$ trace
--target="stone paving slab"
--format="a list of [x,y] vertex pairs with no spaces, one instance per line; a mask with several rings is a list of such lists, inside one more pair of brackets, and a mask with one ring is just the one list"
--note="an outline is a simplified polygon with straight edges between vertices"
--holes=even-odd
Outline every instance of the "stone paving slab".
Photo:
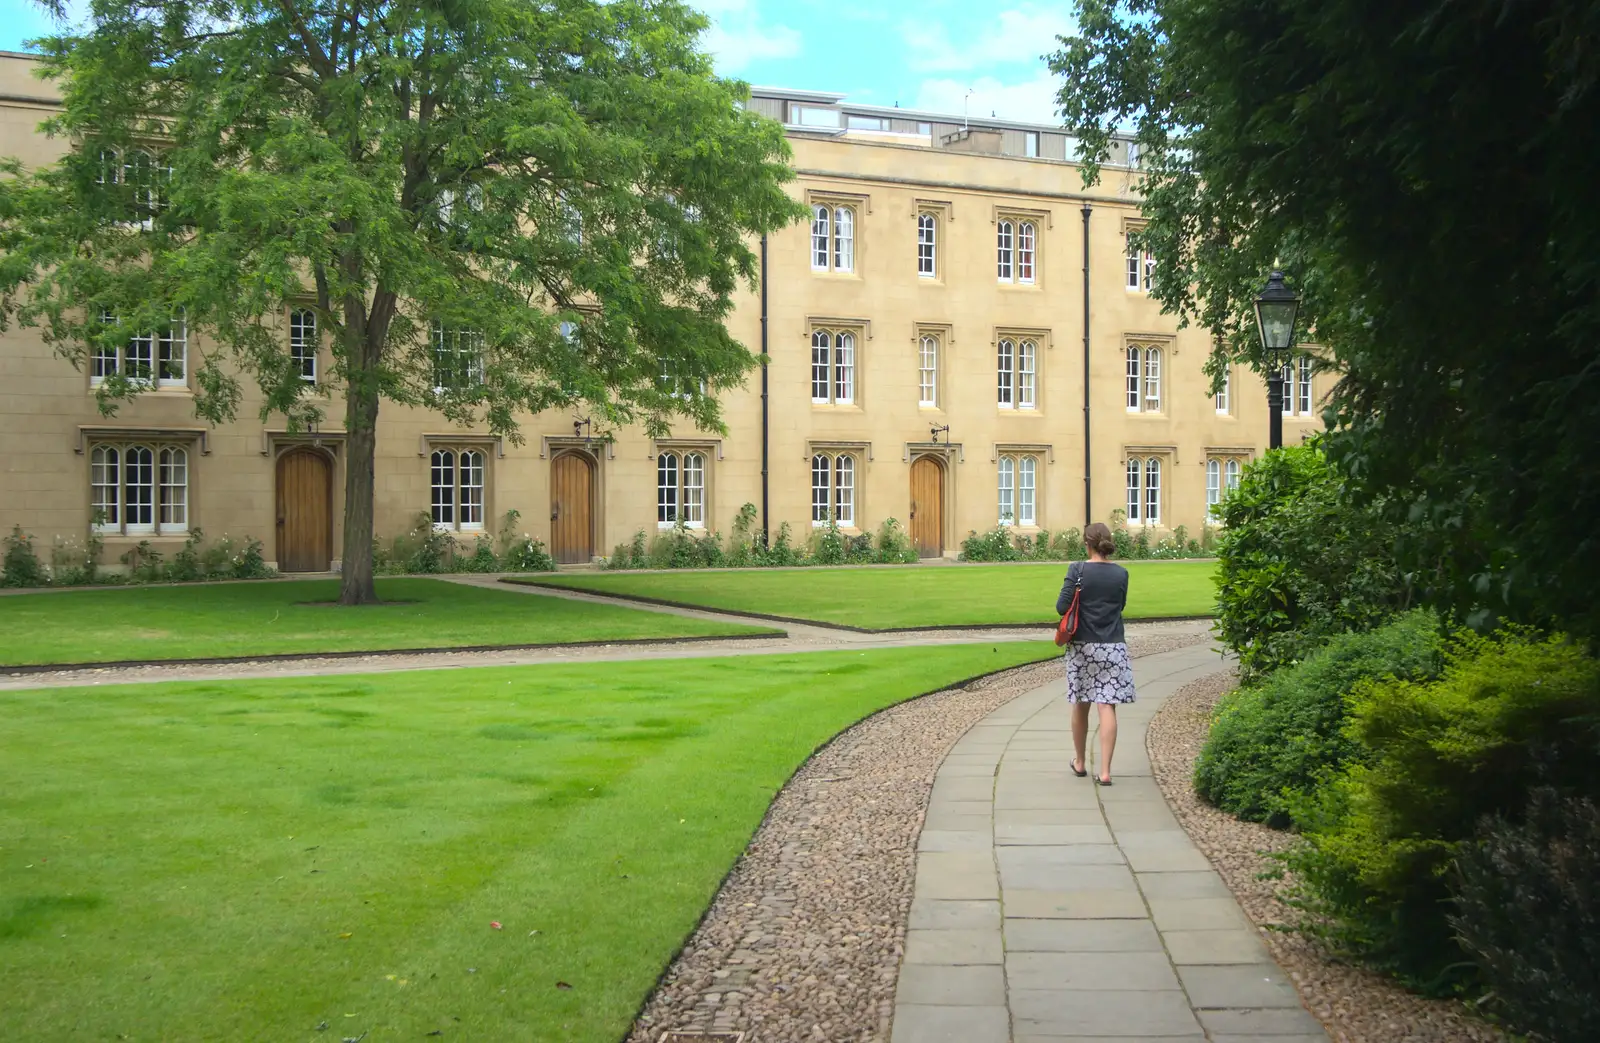
[[[1179,825],[1155,784],[1144,749],[1144,729],[1164,698],[1221,666],[1213,649],[1194,647],[1135,659],[1139,702],[1120,708],[1114,786],[1102,787],[1071,773],[1070,715],[1057,683],[1024,695],[998,710],[959,741],[938,775],[919,844],[915,892],[894,1011],[891,1043],[1327,1043],[1329,1037],[1310,1014],[1221,879]],[[1098,752],[1091,722],[1091,766]]]

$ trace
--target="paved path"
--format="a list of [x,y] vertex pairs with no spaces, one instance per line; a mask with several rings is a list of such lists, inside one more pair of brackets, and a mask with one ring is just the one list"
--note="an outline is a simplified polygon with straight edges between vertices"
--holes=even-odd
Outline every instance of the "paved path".
[[959,740],[937,775],[920,841],[913,903],[897,992],[892,1043],[1327,1043],[1327,1034],[1307,1011],[1230,893],[1169,810],[1151,774],[1144,741],[1147,724],[1166,696],[1220,667],[1215,650],[1197,646],[1135,659],[1139,701],[1120,710],[1112,788],[1071,775],[1070,717],[1058,683],[1024,695],[991,714]]

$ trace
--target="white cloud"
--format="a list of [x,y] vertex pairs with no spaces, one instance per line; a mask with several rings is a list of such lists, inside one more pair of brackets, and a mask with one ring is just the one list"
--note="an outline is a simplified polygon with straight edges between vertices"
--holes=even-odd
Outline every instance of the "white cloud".
[[803,36],[797,31],[784,25],[764,25],[748,0],[699,0],[694,5],[711,19],[712,24],[701,37],[701,44],[712,56],[718,73],[735,76],[755,61],[796,57],[803,47]]
[[989,118],[992,112],[997,118],[1054,125],[1060,121],[1056,113],[1056,95],[1060,88],[1060,81],[1046,69],[1040,68],[1031,79],[1017,83],[1005,83],[994,77],[986,76],[970,81],[942,78],[925,80],[919,86],[913,107],[920,110],[947,114],[959,118],[963,112],[963,104],[968,115]]
[[1042,54],[1055,49],[1057,36],[1072,33],[1075,22],[1061,11],[1031,8],[1003,10],[983,32],[956,45],[951,43],[947,30],[940,23],[907,23],[901,30],[908,54],[907,66],[919,71],[953,71],[1000,65],[1037,62]]

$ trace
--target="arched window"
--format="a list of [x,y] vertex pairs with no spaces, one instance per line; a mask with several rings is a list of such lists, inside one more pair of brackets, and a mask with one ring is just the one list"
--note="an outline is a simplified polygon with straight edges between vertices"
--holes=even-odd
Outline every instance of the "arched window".
[[1018,460],[1017,507],[1017,524],[1024,526],[1032,526],[1036,524],[1035,494],[1036,472],[1036,459],[1025,455]]
[[855,335],[848,332],[842,332],[835,338],[834,403],[839,404],[851,404],[854,400],[855,352]]
[[936,278],[936,252],[937,218],[930,213],[920,213],[917,218],[918,268],[918,276],[925,278]]
[[823,205],[815,205],[813,209],[812,234],[812,266],[814,270],[825,270],[829,269],[831,214],[829,208]]
[[1144,381],[1144,411],[1156,413],[1161,412],[1161,349],[1150,346],[1145,352]]
[[157,333],[157,375],[159,387],[187,387],[187,334],[186,313],[180,308],[173,316],[168,326]]
[[1016,402],[1019,409],[1036,409],[1036,382],[1037,348],[1035,342],[1023,339],[1018,346],[1018,369]]
[[834,230],[835,234],[834,253],[834,267],[836,271],[847,272],[853,271],[854,216],[852,208],[845,206],[837,206],[834,211]]
[[1226,462],[1225,472],[1226,489],[1231,491],[1238,487],[1241,474],[1241,465],[1239,459],[1230,459]]
[[1298,376],[1297,385],[1298,411],[1301,415],[1308,416],[1312,415],[1312,383],[1313,361],[1311,357],[1302,355],[1298,361]]
[[155,531],[156,524],[155,502],[156,484],[155,455],[151,448],[142,445],[128,446],[123,452],[124,466],[124,533],[141,534]]
[[1227,415],[1230,411],[1231,367],[1225,364],[1222,369],[1220,386],[1215,396],[1215,412],[1220,415]]
[[289,316],[289,341],[291,357],[302,380],[314,384],[317,378],[317,361],[319,342],[316,314],[308,309],[292,309]]
[[826,526],[830,520],[832,459],[824,454],[817,454],[812,457],[812,523],[814,527]]
[[658,455],[658,526],[669,527],[675,524],[679,519],[679,459],[675,453],[663,453]]
[[485,521],[484,495],[485,491],[485,457],[483,452],[476,450],[464,450],[459,453],[459,506],[460,528],[464,530],[483,530]]
[[812,397],[814,403],[826,403],[830,401],[832,346],[832,336],[827,330],[815,330],[812,335]]
[[487,461],[483,451],[468,448],[458,449],[443,447],[433,449],[430,456],[431,518],[435,528],[441,530],[481,531],[485,528]]
[[705,458],[703,454],[695,452],[685,453],[683,460],[682,487],[683,522],[691,528],[703,527],[705,523]]
[[998,487],[999,525],[1006,526],[1017,524],[1017,514],[1015,500],[1016,461],[1011,456],[1002,456],[999,461]]
[[1009,282],[1013,280],[1014,262],[1014,227],[1012,221],[1002,220],[997,223],[997,276],[1000,281]]
[[1161,483],[1161,462],[1159,458],[1151,457],[1146,461],[1145,476],[1145,502],[1144,523],[1154,525],[1159,524],[1161,519],[1160,495]]
[[163,447],[159,453],[159,520],[162,528],[187,529],[187,451],[180,447]]
[[96,446],[91,452],[91,503],[95,518],[95,529],[103,531],[120,531],[122,519],[121,510],[120,452],[115,446]]
[[186,532],[190,521],[188,489],[189,475],[187,449],[181,446],[159,445],[95,444],[89,451],[91,498],[95,530],[104,533],[138,535]]
[[1220,503],[1222,486],[1222,462],[1214,458],[1206,461],[1206,502],[1209,507],[1215,507]]
[[1294,382],[1295,375],[1293,361],[1283,363],[1280,373],[1282,384],[1282,398],[1281,411],[1283,415],[1291,417],[1294,413],[1296,396]]
[[997,346],[997,378],[998,403],[1001,409],[1015,408],[1015,344],[1011,339],[1001,338]]
[[1036,226],[1031,222],[1019,222],[1017,226],[1017,276],[1019,282],[1029,284],[1035,282],[1035,252]]
[[1131,523],[1140,522],[1142,515],[1141,485],[1142,465],[1140,460],[1136,458],[1128,458],[1126,468],[1126,508],[1127,520]]
[[937,384],[939,355],[937,338],[931,335],[925,335],[920,338],[919,353],[919,405],[923,407],[937,407]]
[[680,457],[675,451],[658,454],[658,528],[669,528],[680,523],[691,528],[703,527],[705,519],[705,456],[698,452],[686,452]]
[[1127,361],[1126,380],[1126,407],[1129,412],[1140,412],[1141,395],[1142,351],[1138,346],[1129,346],[1126,352]]
[[835,463],[834,516],[840,526],[848,527],[855,525],[855,468],[854,457],[840,454]]
[[456,521],[456,496],[455,453],[450,450],[434,450],[431,455],[430,464],[431,494],[431,519],[436,528],[454,528]]

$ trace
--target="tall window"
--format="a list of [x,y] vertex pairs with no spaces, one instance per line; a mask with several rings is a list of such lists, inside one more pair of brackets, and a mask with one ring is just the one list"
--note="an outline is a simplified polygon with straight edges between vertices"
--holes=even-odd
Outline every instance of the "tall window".
[[1134,232],[1129,232],[1126,237],[1126,287],[1131,292],[1149,292],[1153,287],[1155,271],[1155,258],[1152,253],[1136,245]]
[[849,454],[815,454],[812,458],[812,523],[814,527],[824,527],[834,521],[843,528],[855,525],[856,505],[855,457]]
[[1032,410],[1037,408],[1037,344],[1034,340],[1003,338],[997,343],[997,387],[999,408]]
[[935,278],[937,274],[936,250],[937,246],[937,217],[933,214],[924,212],[917,215],[917,267],[919,278]]
[[844,205],[815,204],[813,210],[811,255],[813,271],[853,272],[854,268],[854,208]]
[[1131,456],[1126,463],[1126,509],[1129,522],[1150,525],[1160,525],[1161,513],[1161,480],[1162,462],[1157,456],[1142,460]]
[[1003,455],[999,460],[998,498],[999,502],[999,524],[1003,526],[1021,526],[1030,527],[1036,524],[1036,492],[1037,460],[1030,456],[1015,456]]
[[317,378],[317,360],[319,341],[316,314],[308,309],[293,309],[289,317],[289,335],[290,353],[301,379],[307,383],[315,383]]
[[1220,415],[1225,415],[1230,412],[1231,366],[1224,365],[1221,375],[1221,382],[1218,390],[1215,395],[1215,412]]
[[1241,475],[1241,462],[1236,458],[1230,458],[1224,464],[1224,478],[1226,490],[1232,491],[1238,487]]
[[856,334],[850,331],[833,332],[819,329],[812,333],[812,399],[814,404],[853,404],[855,400],[856,350]]
[[436,393],[463,389],[482,382],[484,371],[484,335],[481,331],[464,327],[450,326],[435,320],[432,331],[434,389]]
[[680,522],[690,528],[703,528],[705,523],[705,456],[697,452],[684,453],[681,457],[676,452],[658,454],[658,528],[670,528]]
[[1222,492],[1222,461],[1213,458],[1206,461],[1206,501],[1208,508],[1214,508],[1220,503]]
[[1296,389],[1297,410],[1301,415],[1309,417],[1312,413],[1312,374],[1313,366],[1311,357],[1303,355],[1298,359]]
[[188,527],[188,451],[182,446],[95,444],[90,451],[91,506],[95,514],[95,530],[103,533],[141,535],[187,532]]
[[166,199],[173,173],[170,163],[165,157],[144,148],[120,149],[101,149],[100,164],[96,177],[98,184],[112,187],[127,204],[127,212],[135,224],[147,230],[152,227],[155,214],[166,205]]
[[[187,387],[187,328],[185,313],[181,309],[174,313],[169,324],[160,330],[133,334],[120,344],[95,343],[91,349],[90,384],[98,384],[114,374],[120,374],[128,380],[163,387]],[[119,319],[107,309],[101,309],[99,318],[102,328],[114,327]]]
[[1151,346],[1130,345],[1126,350],[1126,408],[1128,412],[1160,413],[1162,409],[1162,352],[1159,347]]
[[938,382],[939,342],[937,338],[931,335],[924,335],[920,338],[919,351],[919,406],[933,408],[938,406],[937,386]]
[[997,224],[997,277],[1000,282],[1030,284],[1035,282],[1036,268],[1036,225],[1030,221],[1017,221],[1002,219]]
[[486,460],[483,451],[468,449],[459,450],[444,448],[432,451],[430,462],[431,482],[431,515],[434,528],[443,530],[480,531],[484,529],[486,472]]

